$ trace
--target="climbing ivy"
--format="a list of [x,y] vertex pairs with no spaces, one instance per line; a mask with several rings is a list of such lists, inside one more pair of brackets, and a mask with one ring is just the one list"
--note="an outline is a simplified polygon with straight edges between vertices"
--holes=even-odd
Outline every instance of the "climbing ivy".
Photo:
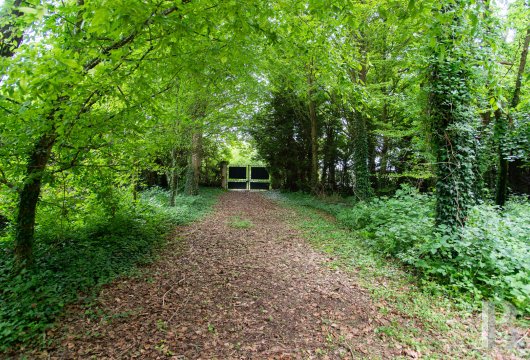
[[433,148],[436,156],[436,223],[449,229],[464,226],[470,208],[475,202],[474,188],[476,179],[474,171],[474,164],[476,160],[475,130],[474,126],[475,112],[472,102],[472,90],[474,74],[473,61],[473,47],[470,37],[474,34],[469,29],[465,18],[470,9],[465,1],[448,1],[434,12],[435,16],[430,31],[434,40],[427,47],[428,54],[429,106]]

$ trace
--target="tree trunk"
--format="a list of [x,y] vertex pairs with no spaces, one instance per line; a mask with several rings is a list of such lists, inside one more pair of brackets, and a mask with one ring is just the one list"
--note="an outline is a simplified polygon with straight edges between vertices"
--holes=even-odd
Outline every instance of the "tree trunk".
[[34,148],[29,157],[26,174],[26,180],[22,189],[19,195],[18,211],[15,226],[15,249],[14,247],[15,261],[19,267],[30,265],[33,261],[33,248],[35,224],[36,212],[37,205],[40,195],[43,176],[56,138],[55,132],[51,131],[41,136]]
[[226,161],[222,161],[220,165],[221,165],[221,185],[223,189],[228,189],[228,164]]
[[387,136],[383,136],[383,143],[381,151],[381,156],[379,174],[381,179],[381,183],[386,183],[386,179],[388,164],[388,156],[389,144],[389,140]]
[[[354,134],[353,133],[354,146],[354,150],[353,154],[354,158],[354,173],[355,177],[354,190],[356,197],[360,200],[366,200],[370,198],[372,194],[372,189],[370,181],[369,154],[369,145],[368,132],[366,118],[363,113],[359,111],[355,111],[352,115]],[[366,84],[367,71],[367,67],[364,62],[362,68],[359,74],[359,80],[362,84]]]
[[311,149],[311,165],[310,184],[312,193],[316,194],[318,190],[318,130],[316,110],[316,105],[314,99],[314,82],[313,65],[311,64],[309,68],[308,81],[308,103],[309,111],[310,127]]
[[195,194],[198,194],[201,170],[202,156],[202,131],[198,131],[192,135],[192,140],[193,151],[192,153],[192,163],[194,179],[194,184]]
[[[505,157],[504,150],[504,136],[506,135],[511,122],[509,116],[504,116],[499,109],[495,111],[495,127],[498,144],[498,172],[496,188],[496,204],[501,207],[505,205],[507,198],[507,190],[509,171],[509,165],[508,161]],[[528,49],[530,45],[530,27],[526,34],[517,74],[514,91],[509,111],[513,111],[517,106],[519,104],[522,79],[526,65],[528,54]]]
[[496,204],[501,207],[504,206],[507,199],[508,168],[508,162],[504,155],[504,149],[503,138],[507,131],[507,124],[500,109],[497,109],[494,114],[495,118],[495,130],[497,138],[498,144],[497,150],[498,162],[498,169],[496,187]]
[[192,135],[192,147],[189,167],[187,175],[186,193],[189,195],[198,195],[199,191],[200,172],[201,168],[202,154],[202,133],[200,130],[196,130]]
[[[372,186],[370,180],[370,158],[368,132],[366,116],[356,108],[350,116],[350,129],[353,133],[350,134],[353,140],[353,161],[354,159],[353,169],[355,180],[353,187],[354,194],[360,200],[368,200],[373,194]],[[367,51],[367,44],[362,36],[358,39],[361,56],[361,68],[358,72],[353,68],[348,71],[352,82],[365,86],[367,81],[368,66]]]
[[526,65],[530,43],[530,26],[527,30],[523,47],[520,59],[520,62],[516,78],[516,82],[511,104],[511,107],[514,108],[519,104],[522,81],[523,76]]
[[366,200],[371,197],[372,191],[370,181],[369,160],[368,141],[368,137],[366,124],[366,120],[362,113],[357,111],[353,115],[353,120],[355,132],[354,137],[354,173],[355,177],[354,190],[356,197],[360,200]]
[[470,62],[470,49],[465,48],[465,42],[455,43],[454,33],[462,26],[462,19],[458,17],[452,17],[452,22],[446,22],[444,16],[453,11],[462,9],[465,5],[463,0],[455,3],[445,4],[433,18],[433,29],[437,29],[436,38],[437,44],[443,44],[444,50],[442,55],[439,46],[431,47],[432,55],[429,67],[430,72],[429,81],[430,88],[429,101],[429,110],[432,123],[432,136],[437,165],[436,170],[436,225],[443,226],[450,234],[465,225],[470,208],[475,202],[475,196],[474,192],[476,177],[474,170],[474,164],[476,160],[474,130],[471,124],[475,121],[472,115],[468,110],[471,105],[471,85],[469,79],[473,78],[473,66]]
[[170,191],[169,206],[174,207],[176,204],[176,198],[178,190],[178,178],[179,174],[178,169],[178,155],[177,157],[178,152],[176,148],[173,148],[171,152],[171,169],[168,180]]
[[131,178],[131,189],[133,197],[133,200],[136,202],[138,199],[138,168],[136,162],[134,162],[133,167]]
[[329,191],[334,192],[336,187],[335,180],[336,152],[336,134],[337,130],[334,122],[328,122],[325,126],[325,131],[326,135],[322,151],[323,155],[323,160],[322,177],[321,182],[323,187],[325,191]]

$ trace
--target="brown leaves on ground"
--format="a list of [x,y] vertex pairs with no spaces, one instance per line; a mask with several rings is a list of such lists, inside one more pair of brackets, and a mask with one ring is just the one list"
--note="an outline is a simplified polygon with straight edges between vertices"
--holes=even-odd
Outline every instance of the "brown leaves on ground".
[[[213,214],[195,225],[177,229],[174,240],[166,249],[161,259],[149,269],[145,278],[119,280],[103,290],[96,309],[101,312],[100,316],[90,316],[75,307],[63,322],[57,346],[40,355],[48,358],[143,359],[227,359],[370,358],[416,358],[420,355],[410,348],[396,344],[374,330],[385,322],[367,292],[358,286],[352,276],[323,266],[327,257],[312,249],[285,221],[292,213],[258,194],[231,192],[223,195]],[[252,221],[253,227],[239,228],[230,227],[230,219],[237,217]]]

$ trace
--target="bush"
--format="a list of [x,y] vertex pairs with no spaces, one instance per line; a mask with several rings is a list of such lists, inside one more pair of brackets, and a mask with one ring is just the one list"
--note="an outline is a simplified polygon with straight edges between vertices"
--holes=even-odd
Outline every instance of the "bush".
[[374,251],[385,256],[396,258],[417,270],[420,275],[446,285],[447,290],[457,293],[469,295],[476,300],[486,298],[509,301],[526,314],[530,312],[530,203],[525,198],[515,198],[508,204],[502,213],[494,206],[483,204],[475,206],[470,213],[467,225],[459,234],[451,235],[444,228],[434,228],[434,199],[433,195],[419,194],[415,188],[404,187],[391,198],[384,197],[376,198],[369,202],[352,203],[346,200],[343,204],[331,204],[302,195],[289,195],[290,199],[300,205],[310,206],[333,214],[341,224],[361,235],[366,245]]
[[43,206],[39,214],[39,225],[37,229],[34,250],[36,262],[33,268],[19,273],[13,273],[12,239],[8,236],[0,240],[0,352],[15,349],[35,341],[45,341],[45,331],[52,326],[54,321],[67,304],[80,300],[90,301],[100,287],[117,277],[128,273],[139,265],[152,262],[166,235],[173,226],[188,223],[203,215],[213,204],[219,191],[205,190],[200,197],[178,196],[176,207],[168,208],[168,194],[160,189],[151,189],[142,194],[139,201],[133,205],[128,194],[114,194],[118,197],[116,210],[112,216],[96,202],[88,199],[84,202],[84,211],[71,216],[66,223],[59,220],[56,207]]
[[434,222],[433,217],[433,199],[429,196],[420,194],[414,189],[407,186],[396,192],[395,196],[391,198],[384,197],[373,199],[370,203],[362,202],[358,203],[351,209],[345,209],[337,214],[337,219],[351,229],[360,231],[368,241],[369,245],[375,250],[388,256],[395,256],[407,250],[416,243],[426,241]]
[[408,252],[400,256],[405,262],[423,270],[425,274],[434,277],[456,289],[470,292],[480,298],[484,297],[509,301],[524,312],[530,313],[530,211],[529,205],[511,203],[503,214],[497,208],[489,205],[477,205],[469,215],[467,226],[458,234],[451,236],[439,228],[427,242],[417,244]]

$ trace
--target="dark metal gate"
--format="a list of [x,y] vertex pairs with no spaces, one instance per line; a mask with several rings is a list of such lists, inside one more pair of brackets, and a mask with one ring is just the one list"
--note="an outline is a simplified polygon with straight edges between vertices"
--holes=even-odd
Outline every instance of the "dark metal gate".
[[227,190],[270,190],[270,175],[266,167],[255,165],[227,165]]

